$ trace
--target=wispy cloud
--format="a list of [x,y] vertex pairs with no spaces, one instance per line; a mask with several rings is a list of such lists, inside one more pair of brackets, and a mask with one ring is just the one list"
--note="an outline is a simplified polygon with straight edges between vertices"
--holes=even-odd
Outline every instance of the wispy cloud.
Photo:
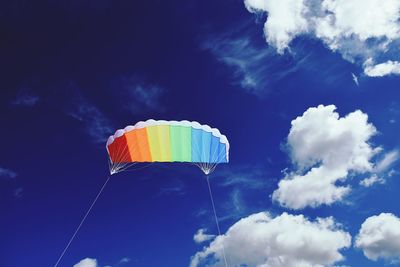
[[40,100],[40,97],[32,92],[30,89],[24,88],[19,91],[16,97],[11,103],[12,105],[17,106],[28,107],[32,107],[36,105]]
[[[129,90],[135,100],[149,110],[157,110],[162,111],[164,108],[161,106],[160,101],[160,97],[161,97],[163,93],[163,89],[157,86],[153,85],[146,86],[141,84],[139,84]],[[139,109],[136,106],[134,110],[135,110]]]
[[400,152],[397,150],[394,150],[390,151],[385,154],[384,155],[380,161],[379,160],[375,166],[375,172],[380,173],[387,171],[395,162],[399,160],[400,156]]
[[19,187],[15,189],[14,192],[14,196],[17,198],[21,198],[23,194],[23,188],[21,187]]
[[293,55],[287,55],[283,58],[280,58],[272,47],[268,47],[262,44],[258,44],[252,40],[252,33],[245,27],[240,27],[238,30],[218,35],[211,35],[205,38],[201,44],[201,48],[211,52],[216,58],[220,62],[233,69],[233,84],[238,85],[249,92],[259,96],[263,96],[270,91],[271,87],[289,75],[297,71],[300,65],[302,64],[306,57],[299,59],[295,59]]
[[84,97],[76,85],[72,84],[70,86],[73,93],[68,106],[65,111],[68,115],[77,120],[81,122],[85,130],[92,138],[95,143],[100,143],[105,142],[106,138],[111,134],[112,134],[114,130],[109,120],[98,107],[93,104],[88,100]]
[[10,186],[11,186],[12,193],[15,198],[21,198],[23,194],[23,188],[19,186],[18,187],[18,182],[16,178],[17,177],[17,173],[14,171],[13,170],[2,167],[0,167],[0,180],[4,180]]
[[358,76],[357,76],[353,73],[351,73],[352,77],[353,80],[356,85],[359,86],[359,83]]
[[[225,198],[218,201],[219,217],[219,221],[227,221],[236,219],[249,214],[251,212],[258,211],[265,208],[266,202],[268,202],[267,192],[272,189],[275,179],[268,179],[268,173],[264,167],[258,166],[232,166],[232,168],[226,169],[220,169],[211,176],[211,186],[214,187],[213,191],[216,195],[219,190],[223,191]],[[197,217],[209,216],[210,211],[206,209],[203,209],[198,212]],[[257,194],[266,201],[254,202],[254,196]]]
[[237,166],[228,170],[226,169],[221,170],[213,176],[222,178],[218,185],[224,187],[239,187],[243,189],[260,189],[268,187],[271,185],[271,180],[266,178],[266,172],[264,168],[255,166]]
[[110,122],[106,119],[99,109],[88,102],[80,102],[76,107],[76,109],[69,111],[69,115],[78,120],[82,122],[86,126],[84,126],[88,134],[92,137],[94,142],[104,142],[108,136],[113,132],[113,128],[110,126]]
[[12,170],[6,168],[0,167],[0,178],[10,179],[14,179],[17,175],[17,173]]
[[383,156],[376,163],[372,171],[372,175],[368,177],[361,180],[359,184],[365,187],[369,187],[375,184],[384,184],[386,183],[386,179],[387,177],[391,177],[395,171],[390,168],[399,160],[400,156],[400,152],[397,150],[393,150],[383,154]]
[[121,259],[118,264],[120,265],[125,264],[131,262],[131,259],[127,257],[125,257]]
[[158,196],[165,195],[172,195],[170,194],[177,195],[183,195],[186,193],[185,189],[185,185],[181,180],[177,179],[175,179],[167,184],[160,187],[160,192],[159,190]]
[[113,86],[121,88],[117,93],[118,97],[120,98],[122,107],[127,110],[134,114],[139,114],[145,112],[151,111],[156,112],[164,112],[165,108],[162,103],[162,98],[165,93],[165,89],[158,85],[147,82],[135,76],[120,76],[116,81]]
[[400,117],[400,106],[398,102],[396,101],[392,101],[388,106],[389,123],[393,124],[397,122],[398,122],[398,118]]

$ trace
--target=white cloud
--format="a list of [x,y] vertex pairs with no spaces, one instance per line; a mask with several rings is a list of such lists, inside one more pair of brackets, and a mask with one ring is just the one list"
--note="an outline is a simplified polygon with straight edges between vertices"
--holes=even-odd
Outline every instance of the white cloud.
[[361,180],[359,184],[365,187],[369,187],[377,183],[382,184],[386,183],[385,182],[385,180],[377,175],[375,174],[374,174],[369,177],[362,180]]
[[[324,204],[328,205],[340,200],[350,191],[350,186],[344,184],[350,172],[357,173],[368,173],[373,171],[374,166],[370,161],[372,157],[382,150],[379,147],[375,148],[368,143],[369,139],[377,133],[375,128],[368,120],[367,114],[357,110],[343,117],[339,116],[334,105],[325,106],[321,105],[310,108],[291,122],[292,126],[288,135],[287,144],[291,158],[296,167],[295,171],[287,173],[285,177],[278,183],[278,189],[273,192],[272,199],[289,208],[299,209],[309,206],[314,207]],[[341,185],[336,184],[340,181]]]
[[363,250],[364,255],[369,259],[374,260],[381,258],[395,261],[400,259],[400,219],[394,215],[389,213],[381,213],[380,215],[367,218],[362,225],[356,238],[355,246]]
[[95,259],[90,258],[86,258],[82,260],[78,263],[73,266],[74,267],[98,267],[97,260]]
[[340,38],[345,38],[355,34],[359,40],[365,41],[369,38],[383,38],[394,39],[399,37],[400,33],[400,26],[397,20],[399,19],[400,1],[396,0],[388,0],[384,1],[376,0],[323,0],[321,5],[322,11],[327,12],[318,18],[313,18],[318,22],[324,23],[323,27],[316,25],[316,30],[322,37],[330,39],[331,43],[335,43]]
[[285,48],[287,48],[294,35],[295,36],[307,32],[308,23],[303,13],[307,10],[303,0],[294,1],[292,0],[282,0],[262,1],[258,0],[252,1],[245,0],[245,4],[248,9],[252,11],[263,10],[268,12],[269,16],[264,28],[265,34],[267,41],[275,46],[279,53],[283,53]]
[[191,260],[190,267],[201,266],[220,267],[224,266],[222,250],[222,245],[225,248],[226,256],[229,266],[241,266],[245,264],[248,266],[271,267],[292,267],[297,266],[308,267],[329,266],[344,259],[339,250],[350,247],[351,243],[351,236],[346,232],[342,230],[332,217],[328,218],[319,218],[314,221],[310,221],[302,215],[292,215],[284,213],[274,218],[266,212],[261,212],[249,216],[240,220],[230,227],[226,234],[217,237],[210,245],[194,255]]
[[[245,6],[252,13],[267,12],[268,16],[264,26],[264,31],[267,42],[276,48],[279,54],[290,48],[291,40],[301,35],[310,35],[321,40],[331,50],[340,52],[344,58],[352,62],[358,62],[361,66],[370,59],[381,60],[386,56],[398,58],[398,46],[400,35],[400,0],[293,0],[245,0]],[[365,66],[365,74],[371,76],[381,76],[391,74],[400,74],[398,63],[386,59],[387,63]]]
[[[96,259],[90,258],[86,258],[72,266],[75,267],[100,267]],[[127,264],[127,263],[131,262],[131,258],[127,257],[122,257],[115,265],[113,264],[115,266],[119,265],[118,266]],[[112,267],[111,265],[107,265],[103,267]]]
[[364,71],[368,76],[375,77],[380,77],[385,76],[391,74],[395,74],[399,75],[400,73],[400,62],[396,61],[393,61],[389,60],[389,61],[382,63],[374,65],[367,65],[364,70]]
[[193,237],[193,240],[197,243],[199,244],[204,242],[207,241],[212,240],[215,236],[216,235],[205,234],[206,229],[199,229]]

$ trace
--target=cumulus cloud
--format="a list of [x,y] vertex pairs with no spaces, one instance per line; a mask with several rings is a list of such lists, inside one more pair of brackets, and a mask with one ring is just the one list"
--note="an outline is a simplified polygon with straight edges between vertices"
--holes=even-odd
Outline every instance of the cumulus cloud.
[[268,19],[265,23],[264,29],[266,38],[269,43],[276,47],[279,53],[283,53],[288,46],[291,40],[296,36],[302,33],[307,33],[308,23],[306,18],[304,15],[306,7],[303,0],[294,1],[290,0],[275,0],[271,1],[251,0],[246,0],[245,4],[248,10],[253,12],[262,11],[268,12]]
[[378,132],[368,120],[368,115],[358,110],[350,113],[343,117],[339,116],[334,105],[320,106],[310,108],[291,122],[291,128],[287,140],[287,146],[293,163],[296,167],[294,171],[286,173],[285,177],[278,183],[278,189],[273,192],[272,198],[283,206],[294,209],[299,209],[309,206],[314,207],[324,204],[331,204],[344,198],[351,190],[350,186],[344,183],[350,173],[369,173],[373,171],[374,166],[371,160],[382,148],[374,147],[367,141]]
[[212,240],[215,236],[216,235],[205,234],[206,229],[199,229],[193,237],[193,240],[197,243],[199,244],[204,242],[207,241]]
[[74,267],[98,267],[97,260],[95,259],[90,258],[86,258],[82,260],[78,263],[73,266]]
[[396,61],[393,61],[389,60],[389,61],[382,63],[374,65],[367,65],[364,70],[367,75],[373,77],[380,77],[385,76],[391,74],[400,74],[400,62]]
[[[251,12],[255,13],[266,12],[268,16],[264,26],[264,32],[267,42],[274,47],[282,54],[290,48],[291,41],[301,35],[309,35],[322,41],[329,49],[341,53],[346,60],[364,65],[364,73],[369,76],[382,76],[390,74],[400,74],[400,63],[395,59],[398,59],[400,36],[400,0],[389,0],[385,1],[375,0],[251,0],[245,0],[245,6]],[[375,64],[370,64],[377,61],[382,61]]]
[[301,266],[305,267],[312,266],[329,266],[344,259],[340,251],[351,246],[351,238],[350,234],[342,230],[332,217],[326,218],[319,218],[314,221],[308,219],[302,215],[292,215],[285,213],[273,218],[269,213],[261,212],[249,216],[240,220],[230,227],[225,234],[217,237],[210,245],[194,255],[191,260],[190,266],[193,267],[206,265],[212,267],[220,267],[225,266],[223,261],[222,246],[225,249],[227,261],[230,266],[239,266],[288,267]]
[[355,246],[363,250],[364,255],[369,259],[374,261],[380,258],[392,261],[396,261],[400,259],[400,218],[390,213],[381,213],[380,215],[369,217],[363,223],[356,238]]

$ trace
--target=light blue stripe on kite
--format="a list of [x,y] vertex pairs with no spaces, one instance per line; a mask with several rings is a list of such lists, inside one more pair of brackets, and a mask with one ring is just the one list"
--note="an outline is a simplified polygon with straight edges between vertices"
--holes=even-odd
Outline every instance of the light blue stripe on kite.
[[220,146],[219,138],[216,137],[212,135],[211,139],[210,154],[210,162],[213,163],[218,163],[219,161],[219,144]]
[[203,131],[202,134],[202,143],[201,158],[201,162],[208,163],[210,162],[210,153],[212,134],[209,132]]
[[192,128],[191,137],[192,146],[191,148],[192,162],[209,163],[227,163],[226,152],[226,144],[221,143],[219,138],[214,136],[209,132],[200,129],[196,129]]
[[201,162],[202,141],[202,133],[203,131],[199,129],[196,129],[192,128],[192,162]]
[[218,162],[221,163],[226,163],[228,162],[226,156],[226,144],[220,143],[219,142],[219,146],[218,153],[219,151]]

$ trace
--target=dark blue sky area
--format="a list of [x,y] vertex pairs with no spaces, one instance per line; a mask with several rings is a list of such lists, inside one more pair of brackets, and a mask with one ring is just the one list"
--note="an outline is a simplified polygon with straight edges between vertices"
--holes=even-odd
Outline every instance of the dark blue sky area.
[[[360,67],[342,59],[340,54],[332,52],[317,40],[305,36],[293,40],[292,49],[297,53],[281,55],[271,52],[261,32],[265,17],[256,17],[246,10],[242,1],[100,1],[16,1],[0,4],[0,118],[1,122],[0,185],[0,266],[11,267],[31,266],[36,267],[53,266],[86,210],[108,175],[105,140],[118,129],[145,119],[194,120],[216,127],[227,136],[231,144],[230,163],[217,168],[211,177],[223,233],[241,218],[260,211],[302,213],[311,218],[333,216],[354,236],[366,217],[385,211],[399,214],[400,210],[393,200],[398,199],[398,175],[388,180],[386,184],[367,191],[357,190],[350,200],[356,203],[352,205],[338,204],[300,211],[289,211],[272,202],[270,196],[283,176],[281,171],[292,166],[284,145],[291,126],[290,122],[309,108],[321,104],[335,104],[342,116],[360,108],[380,132],[371,141],[388,151],[399,147],[399,78],[395,76],[374,79],[363,76]],[[101,266],[125,266],[170,267],[189,266],[190,258],[204,246],[193,243],[193,235],[200,227],[216,233],[207,186],[202,172],[194,166],[182,164],[154,164],[145,168],[117,174],[111,180],[59,266],[72,266],[84,258],[96,258]],[[362,255],[361,251],[351,249],[343,254],[348,258],[344,264],[354,266],[377,266]],[[248,74],[256,83],[251,86],[242,83]],[[353,82],[351,72],[360,77],[358,86]],[[119,262],[124,258],[130,258],[128,263]]]

